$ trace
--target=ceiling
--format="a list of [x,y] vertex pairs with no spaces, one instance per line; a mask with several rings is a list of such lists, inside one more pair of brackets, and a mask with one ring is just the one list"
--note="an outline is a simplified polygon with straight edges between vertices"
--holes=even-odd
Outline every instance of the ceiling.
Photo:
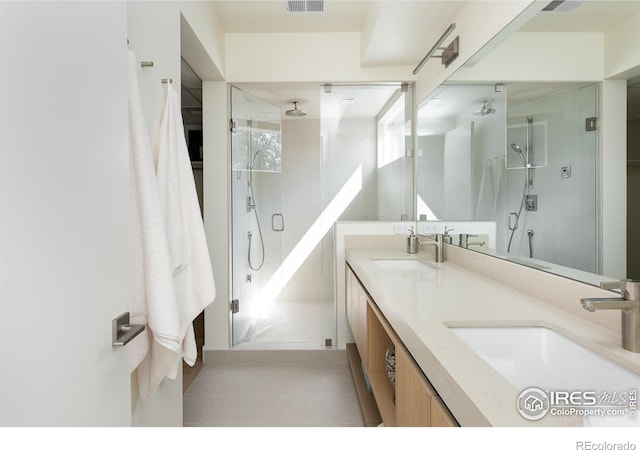
[[633,0],[586,0],[580,2],[576,1],[567,3],[573,3],[576,7],[565,12],[561,11],[555,12],[541,12],[519,30],[525,32],[606,32],[628,18],[640,13],[640,2]]
[[214,1],[216,11],[225,33],[301,33],[334,32],[361,32],[362,46],[362,65],[416,65],[443,31],[442,22],[454,17],[465,1],[458,0],[324,0],[324,13],[291,13],[287,11],[287,2],[283,0],[236,0],[226,1]]
[[[215,0],[213,4],[225,33],[281,33],[356,32],[362,35],[362,65],[417,65],[432,43],[441,33],[442,18],[452,18],[463,5],[463,1],[449,0],[325,0],[323,13],[289,13],[286,0]],[[280,107],[283,113],[282,118],[289,119],[283,112],[294,107],[292,101],[298,101],[298,107],[306,112],[308,117],[320,118],[320,110],[340,111],[341,117],[374,117],[399,87],[375,89],[366,89],[362,87],[335,87],[331,95],[325,94],[321,85],[305,83],[273,83],[257,84],[238,84],[242,90]],[[201,119],[195,115],[201,100],[200,80],[183,60],[183,78],[184,122],[198,124]],[[354,103],[346,104],[342,99],[354,99]]]
[[[408,0],[324,0],[324,13],[289,13],[286,0],[215,0],[214,6],[225,33],[293,33],[316,32],[360,32],[362,37],[362,65],[413,65],[418,63],[434,39],[433,35],[439,36],[443,17],[452,18],[463,5],[464,1]],[[621,1],[611,0],[599,1],[588,0],[581,2],[566,2],[570,11],[540,12],[520,30],[534,32],[603,32],[613,28],[619,23],[629,17],[640,13],[640,1]],[[280,84],[276,83],[254,84],[238,85],[241,89],[279,107],[283,112],[292,108],[292,101],[299,101],[298,107],[306,111],[309,117],[320,117],[322,87],[316,84]],[[182,82],[183,88],[182,93],[185,123],[201,123],[201,113],[197,110],[201,105],[201,81],[183,60]],[[351,111],[354,116],[375,115],[380,102],[376,100],[368,103],[368,111],[364,110],[365,101],[358,101],[348,107],[345,113]],[[364,97],[365,90],[342,93],[333,96],[336,102],[341,102],[342,98]]]

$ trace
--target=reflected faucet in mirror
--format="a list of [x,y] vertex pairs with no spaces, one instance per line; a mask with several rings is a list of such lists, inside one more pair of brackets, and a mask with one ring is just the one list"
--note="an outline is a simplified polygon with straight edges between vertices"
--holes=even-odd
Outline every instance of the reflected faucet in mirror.
[[463,248],[468,248],[471,246],[477,246],[481,247],[486,245],[486,240],[479,239],[479,235],[469,234],[459,234],[459,246]]
[[432,240],[427,241],[423,240],[419,240],[419,246],[435,246],[435,262],[439,263],[444,261],[444,234],[437,234],[433,235],[418,235]]

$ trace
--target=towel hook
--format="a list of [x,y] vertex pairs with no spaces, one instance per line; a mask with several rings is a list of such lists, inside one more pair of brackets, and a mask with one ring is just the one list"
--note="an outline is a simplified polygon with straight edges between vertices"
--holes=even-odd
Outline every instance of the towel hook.
[[141,61],[140,64],[141,67],[152,67],[154,66],[154,62],[152,61]]
[[170,78],[163,78],[162,80],[161,78],[161,82],[164,84],[165,84],[169,83],[172,84],[173,80]]

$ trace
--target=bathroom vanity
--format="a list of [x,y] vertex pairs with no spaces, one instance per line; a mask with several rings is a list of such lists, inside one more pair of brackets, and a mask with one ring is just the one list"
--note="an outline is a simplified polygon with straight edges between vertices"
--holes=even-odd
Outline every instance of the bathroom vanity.
[[[386,426],[457,426],[457,423],[439,397],[431,384],[370,296],[349,266],[346,273],[347,296],[347,319],[353,332],[358,353],[360,354],[383,422]],[[395,352],[395,364],[394,383],[390,378],[385,356],[391,347]]]
[[[410,255],[400,249],[382,248],[351,248],[346,250],[346,316],[383,422],[387,426],[636,426],[640,423],[627,415],[611,419],[591,418],[587,420],[575,415],[547,415],[539,420],[528,420],[517,409],[519,395],[528,387],[537,387],[545,391],[601,389],[619,392],[640,386],[640,355],[620,348],[620,311],[603,311],[597,316],[582,309],[580,302],[581,297],[610,297],[612,292],[452,246],[446,246],[447,260],[442,263],[434,263],[431,251],[422,249],[417,255]],[[395,387],[388,375],[385,359],[386,351],[393,345],[395,349]],[[488,344],[490,356],[469,343],[485,338],[485,333],[473,334],[489,328],[494,341]],[[520,358],[531,363],[528,368],[515,355],[530,354],[531,358]],[[471,341],[458,331],[471,330]],[[521,337],[511,338],[513,330],[524,332]],[[545,335],[539,340],[531,340],[532,335]],[[548,366],[538,368],[538,361]]]

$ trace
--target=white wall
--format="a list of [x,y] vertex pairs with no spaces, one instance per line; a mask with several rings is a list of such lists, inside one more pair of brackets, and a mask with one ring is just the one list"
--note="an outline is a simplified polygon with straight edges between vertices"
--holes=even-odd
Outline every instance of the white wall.
[[[172,78],[177,86],[180,79],[180,19],[179,10],[174,2],[128,2],[128,31],[129,47],[136,55],[138,61],[153,61],[154,66],[147,68],[138,67],[138,78],[141,96],[151,144],[155,148],[166,95],[166,85],[161,83],[161,78]],[[132,402],[133,424],[137,426],[182,426],[182,371],[178,371],[178,377],[174,380],[165,379],[159,389],[155,391],[143,403],[137,396],[137,379],[134,372],[132,376]]]
[[[603,33],[527,32],[516,32],[499,45],[490,53],[486,55],[476,64],[463,67],[452,76],[450,80],[461,81],[484,81],[492,83],[506,81],[590,81],[599,80],[604,77],[604,37]],[[571,64],[567,64],[568,54],[571,59]]]
[[[215,11],[214,2],[193,1],[179,2],[181,14],[182,29],[181,54],[201,79],[211,81],[224,79],[225,47],[225,41],[223,27]],[[193,37],[184,34],[186,33],[193,33]]]
[[[138,69],[139,81],[142,100],[152,145],[157,141],[157,134],[166,97],[166,86],[160,82],[164,78],[171,78],[176,86],[180,86],[180,62],[182,45],[181,36],[185,41],[185,49],[193,64],[200,69],[199,75],[204,79],[210,78],[219,79],[221,74],[224,55],[224,48],[222,44],[222,31],[211,4],[207,2],[135,2],[127,2],[128,12],[128,37],[130,46],[139,61],[153,61],[154,67]],[[143,403],[138,401],[135,389],[133,397],[133,416],[135,425],[144,426],[182,426],[182,374],[180,370],[176,381],[165,379],[153,396]],[[218,292],[213,308],[221,303],[227,308],[224,286],[219,280],[222,267],[214,275]],[[207,174],[206,158],[203,171],[205,178],[204,196],[206,221],[209,196],[206,188],[211,182]],[[217,260],[213,259],[214,272],[218,266]],[[205,127],[205,134],[210,126],[215,126],[213,122]],[[210,253],[213,258],[216,253],[213,248]],[[207,150],[205,143],[205,156],[212,150]],[[188,25],[187,33],[181,30]],[[198,63],[193,63],[196,57],[200,59]]]
[[[471,81],[504,82],[527,81],[599,81],[605,78],[622,78],[627,79],[640,73],[640,48],[635,44],[640,34],[640,14],[628,18],[605,32],[516,32],[496,44],[492,50],[475,63],[466,65],[455,72],[450,79],[458,82]],[[567,64],[568,56],[571,63]]]
[[604,80],[602,84],[601,103],[601,110],[602,124],[600,136],[600,190],[601,200],[600,204],[601,226],[600,233],[602,241],[602,274],[614,278],[622,279],[626,277],[626,208],[627,204],[626,157],[627,153],[626,130],[626,110],[627,84],[626,80]]
[[622,78],[627,79],[638,75],[640,70],[640,47],[636,44],[640,35],[640,14],[629,18],[623,22],[618,24],[606,33],[604,43],[604,70],[606,78]]
[[258,33],[226,34],[226,79],[230,82],[300,82],[305,81],[322,82],[405,81],[413,80],[410,67],[381,66],[369,68],[361,66],[360,45],[360,33]]
[[230,198],[228,124],[228,87],[225,81],[204,81],[203,86],[203,123],[207,125],[203,127],[203,170],[204,174],[203,193],[205,206],[204,211],[204,221],[210,255],[212,260],[217,293],[215,301],[205,310],[205,344],[203,350],[205,356],[208,349],[228,349],[230,345],[230,312],[229,308],[230,282],[229,254],[230,230]]

